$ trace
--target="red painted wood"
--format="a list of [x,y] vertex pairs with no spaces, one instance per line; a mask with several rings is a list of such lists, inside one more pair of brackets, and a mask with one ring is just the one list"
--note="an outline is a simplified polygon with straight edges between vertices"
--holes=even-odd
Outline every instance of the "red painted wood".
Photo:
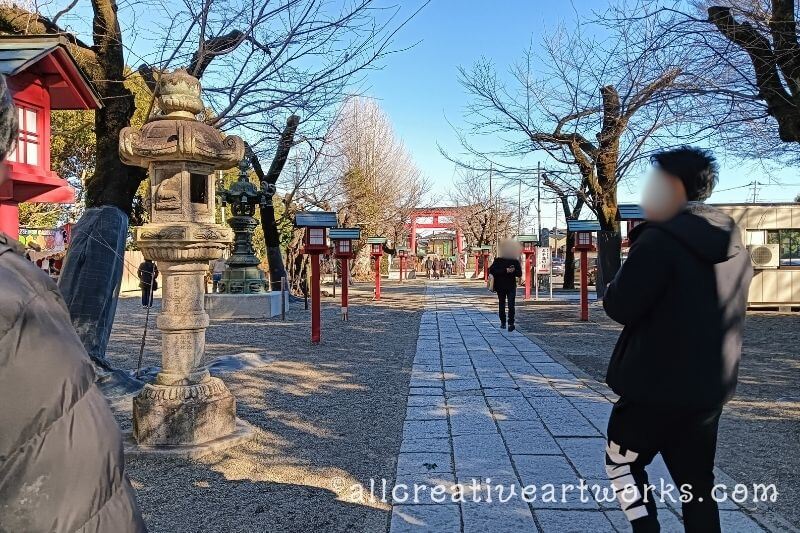
[[380,300],[381,292],[381,284],[380,261],[380,256],[376,256],[375,259],[375,300]]
[[341,305],[343,309],[343,314],[345,318],[347,318],[348,302],[348,293],[349,285],[348,274],[349,276],[348,267],[348,261],[347,257],[341,257],[340,261],[341,263],[341,281],[342,285],[341,294]]
[[321,334],[321,330],[320,323],[321,319],[320,282],[320,263],[319,254],[311,254],[312,277],[312,326],[311,339],[312,343],[316,344],[320,342]]
[[530,300],[531,294],[531,288],[533,284],[532,264],[532,260],[536,253],[532,254],[526,252],[524,255],[525,257],[525,295],[524,300]]

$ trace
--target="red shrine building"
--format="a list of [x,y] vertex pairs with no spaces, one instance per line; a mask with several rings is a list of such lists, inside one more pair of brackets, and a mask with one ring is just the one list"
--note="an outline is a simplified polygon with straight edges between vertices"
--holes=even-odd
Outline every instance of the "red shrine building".
[[5,164],[10,179],[0,186],[0,230],[17,239],[19,228],[19,204],[23,202],[42,203],[74,203],[75,191],[50,168],[50,110],[92,110],[101,108],[100,98],[67,49],[67,38],[57,35],[33,35],[29,36],[0,36],[0,72],[4,75],[18,111],[19,133],[16,149],[9,155]]

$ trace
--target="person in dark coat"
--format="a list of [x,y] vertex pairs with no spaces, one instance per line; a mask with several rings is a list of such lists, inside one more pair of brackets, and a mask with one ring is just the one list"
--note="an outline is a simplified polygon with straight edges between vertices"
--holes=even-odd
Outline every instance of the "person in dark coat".
[[154,291],[158,289],[158,284],[157,280],[159,273],[158,269],[155,263],[151,259],[146,259],[138,266],[138,272],[139,284],[141,291],[141,299],[143,308],[152,307]]
[[[72,325],[67,308],[54,282],[40,269],[24,257],[25,249],[15,240],[0,232],[0,532],[26,533],[53,532],[140,533],[146,530],[125,472],[121,435],[107,402],[95,383],[93,366]],[[16,112],[0,75],[0,161],[4,160],[16,137]],[[1,186],[6,176],[0,176]],[[12,135],[6,130],[13,126]]]
[[[720,532],[719,511],[712,495],[717,429],[723,405],[732,395],[736,385],[748,291],[752,275],[751,261],[733,219],[720,211],[702,203],[710,195],[717,180],[717,163],[707,151],[685,147],[653,156],[654,172],[644,192],[643,207],[648,221],[636,227],[629,236],[632,244],[627,259],[607,288],[602,302],[608,316],[624,326],[609,364],[606,381],[620,397],[613,408],[608,425],[607,472],[618,491],[618,498],[635,532],[659,531],[655,502],[657,494],[645,499],[646,466],[660,452],[677,486],[687,485],[690,499],[682,504],[686,532]],[[620,488],[635,486],[626,492]]]
[[489,273],[493,278],[493,290],[497,293],[500,324],[501,328],[506,329],[506,301],[508,304],[508,332],[515,331],[515,298],[518,278],[522,277],[522,270],[519,258],[521,251],[518,241],[507,240],[500,243],[500,256],[495,258],[489,269]]

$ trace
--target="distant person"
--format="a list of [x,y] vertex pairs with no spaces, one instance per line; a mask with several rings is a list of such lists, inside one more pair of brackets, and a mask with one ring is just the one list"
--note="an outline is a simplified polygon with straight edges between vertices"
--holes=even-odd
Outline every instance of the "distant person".
[[[54,282],[40,269],[24,257],[25,249],[15,240],[0,232],[0,531],[27,533],[62,532],[107,533],[140,533],[146,530],[125,472],[121,433],[105,399],[96,384],[92,363],[74,329],[64,302]],[[0,75],[0,162],[4,160],[13,147],[17,134],[17,112],[12,103],[4,79]],[[5,164],[0,166],[0,186],[7,179]]]
[[[521,251],[519,243],[511,239],[502,241],[499,248],[500,254],[495,259],[489,268],[489,273],[493,278],[493,290],[497,293],[500,324],[501,329],[506,329],[506,320],[508,320],[508,332],[515,331],[515,301],[517,281],[522,275],[522,269],[519,258]],[[506,315],[506,301],[508,305],[508,315]]]
[[153,295],[158,286],[157,279],[159,275],[158,269],[155,263],[149,259],[145,259],[138,267],[138,275],[141,294],[142,307],[147,308],[152,307],[153,299]]
[[212,276],[212,292],[217,294],[219,284],[227,267],[225,258],[219,257],[221,258],[216,259],[211,262]]
[[[718,178],[718,166],[713,156],[704,150],[684,147],[652,156],[653,172],[644,190],[643,207],[647,221],[630,232],[631,247],[627,260],[606,289],[603,305],[609,317],[624,325],[610,362],[606,382],[620,397],[613,408],[608,425],[606,470],[616,488],[618,499],[635,532],[659,532],[654,493],[643,499],[647,476],[645,468],[660,452],[677,487],[686,485],[690,500],[681,504],[686,532],[720,532],[718,509],[712,494],[718,425],[723,405],[732,395],[736,385],[748,291],[752,275],[751,261],[733,219],[703,202],[710,196]],[[632,484],[636,489],[621,490]]]

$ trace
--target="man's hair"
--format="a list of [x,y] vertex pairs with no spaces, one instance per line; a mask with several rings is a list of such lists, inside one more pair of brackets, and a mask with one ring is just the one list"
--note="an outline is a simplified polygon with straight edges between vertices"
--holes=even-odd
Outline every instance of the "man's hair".
[[651,157],[651,163],[659,169],[680,179],[685,186],[688,201],[703,201],[710,197],[718,181],[719,166],[716,160],[710,152],[703,149],[685,146],[676,149],[659,152]]

